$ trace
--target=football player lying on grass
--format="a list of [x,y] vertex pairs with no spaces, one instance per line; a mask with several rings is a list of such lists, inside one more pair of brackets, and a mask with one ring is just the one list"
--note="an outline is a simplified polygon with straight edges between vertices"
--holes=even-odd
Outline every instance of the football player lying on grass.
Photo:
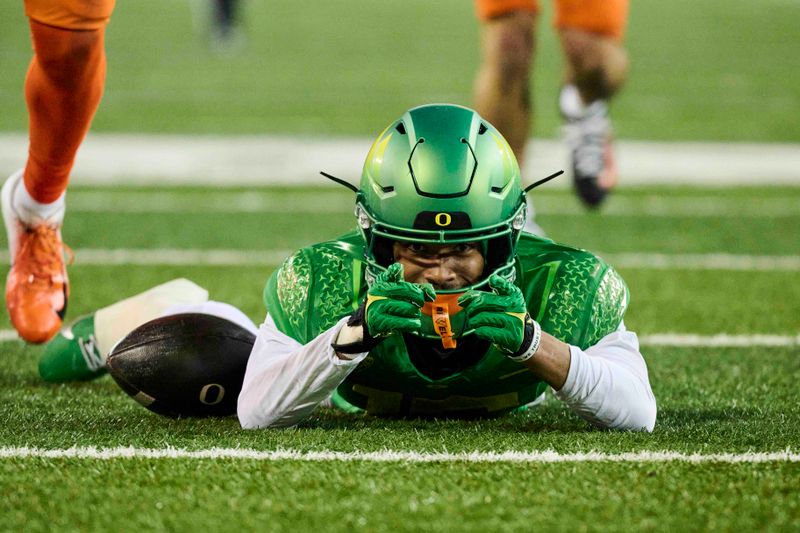
[[[521,232],[525,222],[525,196],[514,154],[497,131],[472,110],[452,105],[429,105],[410,110],[381,133],[368,154],[356,198],[357,231],[295,252],[269,279],[264,294],[268,315],[258,330],[235,309],[205,301],[205,291],[185,281],[172,282],[185,290],[152,289],[169,295],[139,296],[83,320],[83,332],[74,326],[71,339],[62,335],[48,347],[41,368],[46,379],[66,380],[75,372],[48,370],[80,367],[82,339],[97,335],[96,370],[84,369],[81,378],[103,370],[99,363],[117,341],[137,325],[160,314],[196,311],[222,315],[256,334],[239,393],[237,413],[243,428],[294,426],[324,401],[348,411],[382,416],[465,417],[501,415],[535,402],[549,388],[579,416],[600,427],[651,431],[655,425],[656,405],[636,336],[623,325],[629,292],[617,272],[593,254]],[[126,311],[137,299],[151,303],[146,313]],[[186,391],[190,402],[200,391]],[[170,376],[177,386],[184,376]]]

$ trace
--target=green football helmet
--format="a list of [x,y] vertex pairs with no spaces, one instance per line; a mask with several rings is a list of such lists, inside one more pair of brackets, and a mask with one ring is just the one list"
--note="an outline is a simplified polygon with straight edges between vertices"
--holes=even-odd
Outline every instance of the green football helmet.
[[[392,241],[434,244],[480,243],[486,264],[482,277],[475,285],[454,290],[438,290],[437,294],[463,293],[467,290],[485,288],[490,274],[495,273],[513,281],[515,274],[514,261],[518,239],[525,222],[525,200],[517,161],[507,142],[497,130],[474,111],[457,105],[435,104],[413,108],[387,127],[372,145],[365,162],[356,201],[355,215],[366,245],[367,279],[368,283],[393,262]],[[462,329],[456,334],[468,334]]]

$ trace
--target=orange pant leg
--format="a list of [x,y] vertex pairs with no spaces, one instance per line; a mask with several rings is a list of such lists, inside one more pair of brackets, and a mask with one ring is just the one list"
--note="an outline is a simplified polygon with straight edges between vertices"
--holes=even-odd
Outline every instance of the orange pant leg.
[[627,22],[628,8],[628,0],[556,0],[556,8],[555,27],[560,28],[575,28],[602,35],[617,40],[622,40]]
[[102,29],[108,22],[115,4],[115,0],[25,0],[25,13],[31,19],[46,25],[73,30],[93,30]]
[[35,54],[29,68],[25,83],[25,93],[29,116],[30,148],[24,175],[25,187],[34,199],[48,204],[58,198],[65,189],[77,150],[87,131],[99,103],[103,91],[105,75],[104,31],[115,5],[115,0],[24,0],[25,12],[29,18]]
[[103,93],[106,65],[104,46],[104,27],[93,30],[74,30],[57,27],[30,20],[30,25],[34,48],[34,54],[25,81],[25,94],[29,117],[29,152],[24,174],[24,180],[27,191],[37,202],[48,203],[56,200],[65,190],[77,151],[88,130]]
[[516,11],[528,11],[534,13],[538,13],[539,7],[537,0],[475,0],[476,10],[479,19],[483,20],[487,20],[501,16]]
[[114,8],[115,0],[24,0],[25,11],[30,20],[35,55],[30,65],[25,84],[25,94],[29,112],[30,146],[24,177],[26,188],[33,198],[42,203],[48,203],[58,198],[65,189],[77,150],[88,129],[102,94],[105,74],[105,57],[102,34]]

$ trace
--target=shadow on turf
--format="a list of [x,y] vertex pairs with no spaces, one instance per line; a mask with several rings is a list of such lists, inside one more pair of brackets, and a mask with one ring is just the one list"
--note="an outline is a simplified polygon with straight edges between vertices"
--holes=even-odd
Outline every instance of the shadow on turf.
[[597,431],[559,405],[549,405],[534,408],[523,412],[507,414],[500,417],[463,419],[459,418],[383,418],[366,415],[353,415],[331,409],[323,409],[296,427],[304,429],[345,430],[373,428],[377,426],[391,428],[402,428],[412,430],[441,430],[451,428],[455,429],[467,427],[485,427],[495,431],[514,433],[539,433],[553,431],[570,432]]

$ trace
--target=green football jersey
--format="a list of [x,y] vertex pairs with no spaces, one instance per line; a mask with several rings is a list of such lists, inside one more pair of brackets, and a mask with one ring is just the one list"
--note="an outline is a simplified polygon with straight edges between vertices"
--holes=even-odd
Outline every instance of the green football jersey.
[[[489,344],[472,335],[459,339],[456,351],[442,350],[440,342],[409,335],[394,335],[377,345],[338,388],[333,399],[341,407],[363,409],[372,414],[388,416],[481,416],[501,414],[534,401],[548,386],[518,363],[513,362]],[[524,294],[529,312],[545,331],[565,342],[585,349],[619,327],[628,304],[628,289],[616,271],[593,254],[523,233],[517,249],[516,282]],[[338,239],[303,248],[287,259],[268,281],[264,293],[265,306],[280,330],[304,345],[354,311],[365,297],[368,287],[364,277],[363,242],[359,234],[354,231]]]

